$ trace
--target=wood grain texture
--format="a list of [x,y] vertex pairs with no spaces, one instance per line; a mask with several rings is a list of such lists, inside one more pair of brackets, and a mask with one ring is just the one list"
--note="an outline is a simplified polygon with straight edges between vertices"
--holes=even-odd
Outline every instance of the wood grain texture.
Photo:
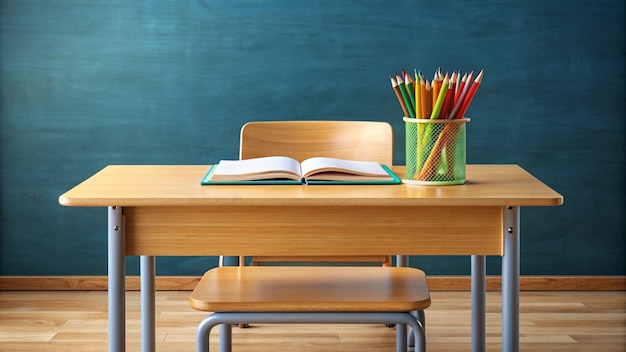
[[[467,181],[465,185],[438,187],[424,187],[408,185],[344,186],[339,185],[306,187],[290,185],[276,186],[259,185],[255,186],[201,186],[199,182],[209,169],[209,165],[109,165],[61,195],[58,200],[61,205],[85,207],[98,206],[157,206],[161,207],[174,206],[335,206],[497,206],[557,206],[563,204],[563,196],[517,165],[467,165]],[[404,177],[405,167],[394,165],[393,170],[400,177]]]
[[[578,276],[561,276],[557,277],[551,276],[521,276],[520,281],[520,290],[525,291],[626,291],[626,276],[596,276],[592,277]],[[88,290],[107,290],[108,280],[106,276],[45,276],[0,276],[0,291],[26,291],[33,290],[54,291],[77,290],[81,291]],[[435,276],[429,275],[428,280],[430,291],[470,291],[470,276]],[[156,289],[161,291],[182,290],[192,291],[200,280],[200,276],[156,276]],[[487,276],[487,290],[498,292],[501,288],[501,281],[500,277]],[[140,290],[139,276],[126,276],[126,289],[130,291]]]
[[210,312],[406,312],[424,310],[430,306],[430,297],[425,273],[419,269],[392,267],[314,267],[262,266],[244,266],[242,267],[220,267],[207,271],[193,291],[190,298],[191,306],[195,309]]
[[[107,294],[99,291],[44,292],[2,291],[0,295],[0,352],[26,352],[107,351]],[[626,350],[626,292],[574,292],[552,291],[548,292],[522,292],[520,299],[520,351],[525,352],[543,351],[552,352],[585,352],[589,351],[620,352]],[[344,325],[257,324],[247,329],[233,328],[233,352],[252,350],[261,352],[280,351],[359,351],[374,352],[395,351],[395,330],[377,324],[371,325],[348,324]],[[427,350],[431,352],[470,351],[470,292],[431,292],[432,304],[426,311]],[[157,317],[156,326],[156,347],[159,352],[194,351],[196,325],[205,317],[206,313],[193,310],[189,305],[190,291],[156,292]],[[487,352],[501,351],[500,338],[500,294],[491,291],[487,296]],[[127,292],[127,351],[140,351],[140,329],[139,292]],[[213,330],[211,348],[217,350],[217,329]]]
[[[239,159],[246,159],[273,156],[286,156],[291,157],[301,162],[308,158],[317,157],[329,157],[352,160],[374,161],[387,166],[393,165],[393,130],[391,124],[384,122],[362,121],[318,121],[254,121],[246,123],[241,129]],[[361,256],[360,262],[370,262],[387,265],[391,262],[391,251],[385,258]],[[343,257],[347,261],[355,261],[357,258],[350,258],[343,255],[322,257],[315,259],[307,256],[307,261],[340,261]],[[291,257],[292,253],[281,258],[272,258],[273,262],[301,262],[304,260]],[[269,258],[260,256],[252,256],[252,263],[260,264]]]
[[[129,207],[124,209],[126,224],[126,255],[291,255],[295,253],[303,255],[383,255],[391,253],[398,255],[468,255],[473,254],[502,255],[502,211],[500,207],[446,207],[444,212],[441,207],[424,207],[418,208],[402,206],[370,207],[338,206],[277,206],[266,205],[258,207],[236,206]],[[450,222],[449,213],[454,213],[456,221]]]

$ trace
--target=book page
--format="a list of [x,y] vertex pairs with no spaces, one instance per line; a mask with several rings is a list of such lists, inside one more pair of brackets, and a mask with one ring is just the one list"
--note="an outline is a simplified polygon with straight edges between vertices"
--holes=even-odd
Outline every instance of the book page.
[[323,157],[308,158],[302,162],[302,168],[303,178],[311,179],[345,180],[350,179],[390,179],[391,177],[381,166],[379,163],[370,161],[360,161]]
[[300,165],[297,160],[288,157],[280,156],[273,156],[269,157],[265,157],[241,160],[221,160],[217,166],[211,179],[216,181],[221,180],[231,180],[235,181],[250,180],[254,180],[277,179],[281,178],[297,180],[301,179]]

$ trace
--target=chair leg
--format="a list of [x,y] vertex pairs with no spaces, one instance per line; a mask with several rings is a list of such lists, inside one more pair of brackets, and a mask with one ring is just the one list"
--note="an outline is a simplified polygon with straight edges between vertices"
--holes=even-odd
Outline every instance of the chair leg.
[[422,325],[421,321],[417,320],[417,328],[421,330],[422,331],[413,331],[414,333],[414,341],[415,339],[414,350],[416,352],[426,352],[426,342],[425,329],[424,325]]
[[220,327],[219,348],[219,352],[232,352],[232,325],[230,324],[221,324]]
[[224,319],[228,316],[223,316],[219,314],[211,314],[198,325],[196,333],[196,352],[210,352],[210,333],[213,327],[220,324],[219,352],[231,352],[232,348],[232,330],[231,323]]
[[407,352],[407,325],[403,324],[396,324],[396,352]]
[[424,310],[422,310],[415,312],[415,313],[418,319],[421,323],[424,330],[425,332],[426,328],[426,319]]
[[213,320],[217,320],[209,316],[203,320],[198,326],[196,332],[196,352],[208,352],[210,343],[210,333],[213,327],[218,323]]
[[[424,334],[426,329],[425,314],[423,310],[419,310],[421,311],[416,311],[412,312],[412,316],[413,314],[421,324],[424,331]],[[408,339],[407,343],[408,347],[415,347],[415,340],[414,335],[411,330],[413,328],[409,327]]]
[[220,325],[220,352],[232,352],[232,324],[236,324],[242,321],[248,321],[252,323],[376,323],[381,323],[385,321],[396,321],[398,327],[396,339],[397,347],[397,352],[407,352],[407,325],[412,328],[412,333],[415,344],[415,352],[425,352],[425,331],[422,321],[409,313],[288,313],[234,313],[213,313],[202,321],[197,328],[196,337],[196,352],[209,352],[210,343],[209,338],[211,330],[215,325]]
[[220,260],[219,265],[220,267],[225,266],[239,266],[239,257],[237,256],[220,256]]

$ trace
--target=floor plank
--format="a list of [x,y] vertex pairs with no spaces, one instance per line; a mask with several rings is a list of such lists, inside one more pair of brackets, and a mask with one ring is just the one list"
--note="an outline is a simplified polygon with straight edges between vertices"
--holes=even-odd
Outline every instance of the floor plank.
[[[107,293],[100,291],[1,291],[0,296],[0,351],[37,351],[48,352],[83,351],[107,351]],[[618,352],[626,351],[626,291],[522,291],[520,301],[520,351],[597,351]],[[394,351],[395,330],[381,325],[318,325],[256,324],[247,329],[233,328],[233,351],[311,351]],[[432,305],[427,311],[427,351],[470,351],[470,329],[469,292],[459,291],[452,292],[436,291],[432,293]],[[157,352],[175,352],[194,351],[195,327],[206,314],[189,308],[189,291],[158,291],[156,295],[157,307]],[[487,292],[487,351],[501,351],[500,296],[499,292]],[[140,312],[138,292],[127,292],[127,351],[140,351]],[[218,330],[212,331],[212,341],[217,342]]]

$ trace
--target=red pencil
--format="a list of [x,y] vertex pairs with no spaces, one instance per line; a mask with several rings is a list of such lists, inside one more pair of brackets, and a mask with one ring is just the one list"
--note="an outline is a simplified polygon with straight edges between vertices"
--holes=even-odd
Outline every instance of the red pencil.
[[[455,97],[454,102],[455,104],[457,102],[466,82],[467,78],[467,73],[465,73],[462,77],[461,81],[460,82],[457,87],[457,89],[455,93]],[[459,75],[460,77],[460,73],[459,71]]]
[[459,112],[462,107],[464,101],[470,89],[471,81],[473,77],[474,71],[471,71],[467,76],[466,81],[462,89],[459,93],[458,99],[455,101],[454,105],[450,114],[450,119],[461,118],[462,116],[459,117]]
[[446,94],[442,109],[440,114],[440,118],[444,119],[448,119],[450,114],[451,108],[454,100],[456,80],[456,72],[453,72],[450,81],[447,94]]
[[483,75],[485,70],[481,70],[481,71],[477,77],[474,82],[463,103],[463,105],[459,111],[457,118],[462,118],[467,110],[476,92],[482,80]]

